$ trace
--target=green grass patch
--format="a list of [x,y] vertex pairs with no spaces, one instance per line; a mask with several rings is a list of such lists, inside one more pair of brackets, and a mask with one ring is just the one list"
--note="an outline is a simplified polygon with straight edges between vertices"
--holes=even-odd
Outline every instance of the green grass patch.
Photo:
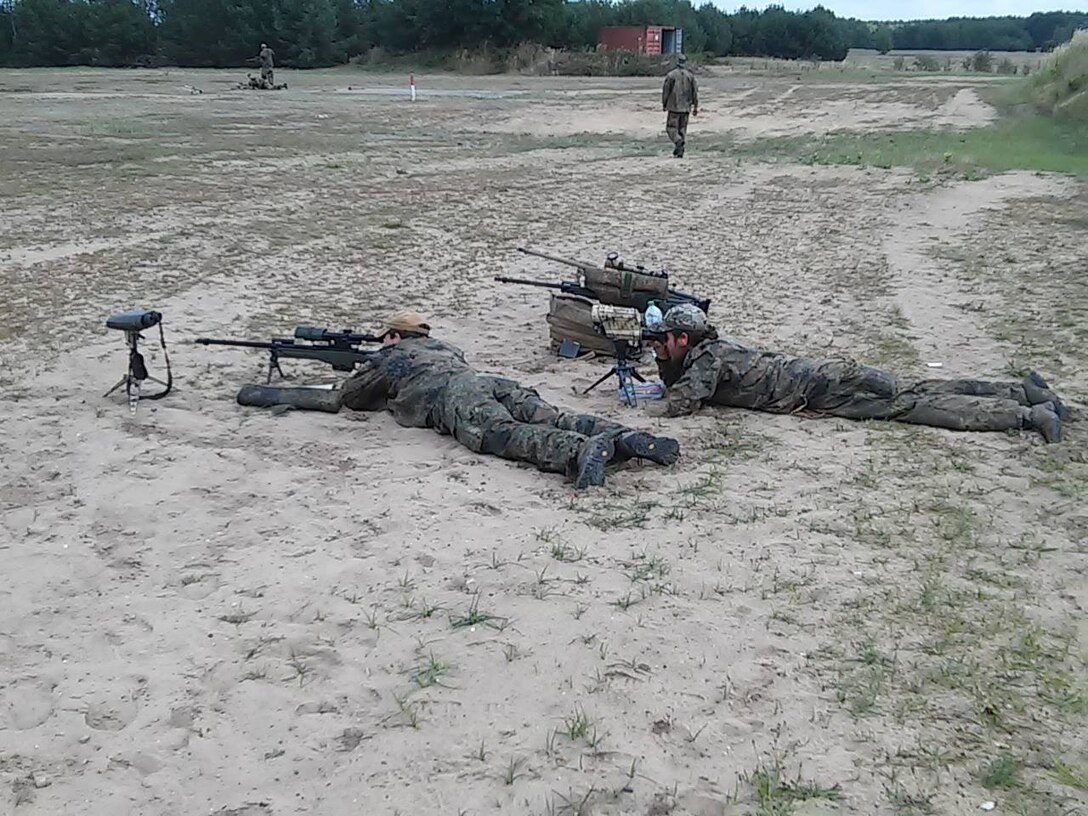
[[811,165],[845,165],[886,168],[901,167],[911,168],[921,175],[977,179],[991,173],[1019,170],[1065,173],[1088,177],[1088,127],[1032,115],[1014,115],[999,121],[992,126],[965,131],[931,130],[831,134],[823,137],[786,137],[759,141],[751,144],[732,144],[729,149],[738,157],[793,162]]

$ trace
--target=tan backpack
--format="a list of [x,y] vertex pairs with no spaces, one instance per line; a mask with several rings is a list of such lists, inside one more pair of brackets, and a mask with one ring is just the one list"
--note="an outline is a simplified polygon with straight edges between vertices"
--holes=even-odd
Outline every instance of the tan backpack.
[[568,340],[578,343],[582,351],[591,351],[610,356],[615,356],[614,342],[595,331],[592,316],[592,307],[596,301],[579,295],[560,293],[556,293],[551,296],[550,308],[546,319],[549,325],[551,347],[554,353],[563,341]]

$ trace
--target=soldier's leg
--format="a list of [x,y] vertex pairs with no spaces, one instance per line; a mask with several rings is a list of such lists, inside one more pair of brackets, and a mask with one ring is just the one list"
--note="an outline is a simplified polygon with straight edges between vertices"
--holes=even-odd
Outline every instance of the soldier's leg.
[[495,395],[496,385],[489,377],[473,377],[454,384],[448,389],[437,409],[435,427],[454,436],[461,444],[475,452],[528,463],[545,472],[562,473],[574,479],[578,488],[603,483],[605,466],[614,453],[613,445],[602,436],[592,440],[583,435],[544,424],[533,424],[517,421]]
[[681,141],[679,133],[679,114],[671,111],[667,114],[666,131],[670,140],[674,145],[674,156],[678,155],[679,145]]
[[542,399],[535,390],[523,387],[511,380],[494,378],[494,394],[515,420],[532,424],[547,425],[567,431],[572,431],[586,437],[606,435],[612,438],[615,444],[617,463],[632,458],[645,458],[660,464],[672,464],[679,458],[679,444],[671,438],[654,436],[598,416],[564,412]]
[[1011,399],[972,396],[957,394],[922,394],[904,392],[890,399],[873,395],[860,394],[830,413],[847,418],[888,420],[960,431],[1001,431],[1019,429],[1031,429],[1039,431],[1049,443],[1060,441],[1061,423],[1052,403],[1027,407]]
[[[983,397],[1012,400],[1021,405],[1030,405],[1035,403],[1029,401],[1022,383],[963,379],[947,380],[920,380],[908,389],[913,393],[932,395],[957,395]],[[1039,403],[1047,400],[1038,400]]]
[[1052,402],[1059,416],[1065,416],[1065,405],[1037,372],[1031,371],[1022,381],[990,381],[966,379],[944,380],[925,380],[911,386],[910,391],[922,394],[952,394],[1013,400],[1022,405],[1031,406]]
[[679,139],[676,145],[675,150],[677,157],[683,157],[685,150],[687,129],[689,118],[689,114],[685,113],[678,114],[677,131]]

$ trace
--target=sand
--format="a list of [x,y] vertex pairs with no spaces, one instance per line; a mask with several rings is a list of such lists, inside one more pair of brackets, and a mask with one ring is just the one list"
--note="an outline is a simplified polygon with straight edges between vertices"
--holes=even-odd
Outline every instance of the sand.
[[[1071,423],[1060,447],[1028,434],[975,434],[720,410],[664,421],[621,406],[608,389],[576,394],[604,371],[602,361],[558,361],[547,354],[546,293],[494,283],[496,273],[561,278],[565,270],[515,252],[519,244],[598,261],[607,251],[670,270],[678,287],[713,297],[712,318],[729,333],[791,353],[853,355],[906,376],[1009,377],[1009,364],[1037,366],[1075,406],[1088,400],[1084,184],[1017,172],[973,182],[920,180],[909,171],[738,163],[725,151],[700,151],[716,135],[802,134],[834,126],[981,126],[993,116],[969,87],[809,85],[773,78],[709,78],[686,160],[668,159],[652,81],[420,77],[421,100],[345,90],[349,84],[395,89],[399,79],[282,72],[292,90],[271,95],[229,91],[234,72],[0,71],[0,284],[2,295],[0,445],[0,812],[22,814],[652,814],[971,814],[991,800],[1005,813],[1080,812],[1085,774],[1086,465],[1083,426]],[[272,414],[235,405],[236,389],[265,375],[261,353],[191,345],[196,336],[266,338],[302,324],[370,330],[394,307],[416,307],[480,369],[513,376],[557,403],[677,436],[684,455],[675,468],[630,464],[600,488],[577,494],[561,478],[472,453],[434,432],[398,427],[388,415]],[[175,390],[130,415],[121,396],[101,396],[125,370],[124,336],[103,326],[110,313],[136,307],[162,310]],[[334,381],[334,372],[313,362],[283,362],[293,382]],[[651,156],[599,137],[618,133],[659,144]],[[155,332],[144,344],[153,373],[164,370]],[[1014,785],[986,775],[1010,756]]]

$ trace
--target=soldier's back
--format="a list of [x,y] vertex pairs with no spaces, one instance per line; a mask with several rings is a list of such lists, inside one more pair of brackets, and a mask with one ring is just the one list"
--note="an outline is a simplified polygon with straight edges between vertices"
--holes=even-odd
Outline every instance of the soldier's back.
[[417,427],[431,427],[434,406],[442,401],[452,380],[458,375],[472,372],[461,350],[451,344],[432,338],[407,338],[395,346],[383,351],[389,354],[382,364],[391,384],[388,405],[399,424]]

